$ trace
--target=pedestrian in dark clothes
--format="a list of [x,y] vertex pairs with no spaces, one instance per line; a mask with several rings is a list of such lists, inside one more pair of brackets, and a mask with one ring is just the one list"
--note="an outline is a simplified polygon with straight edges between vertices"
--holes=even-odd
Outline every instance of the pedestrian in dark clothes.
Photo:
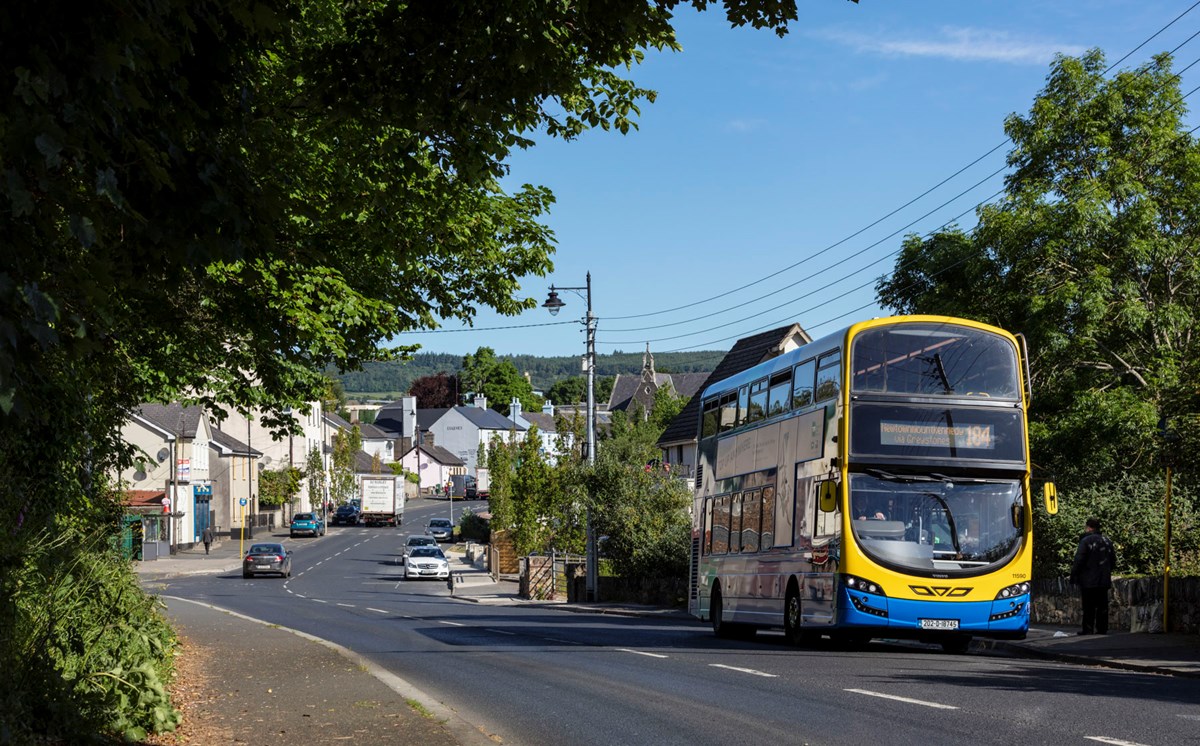
[[1080,587],[1082,607],[1082,629],[1078,634],[1106,634],[1108,629],[1109,601],[1109,590],[1112,584],[1111,575],[1117,561],[1114,544],[1102,534],[1100,521],[1096,518],[1087,518],[1085,526],[1085,532],[1080,541],[1072,566],[1070,578],[1071,583]]
[[214,539],[214,532],[210,526],[206,526],[202,532],[202,541],[204,545],[206,555],[209,554],[211,545]]

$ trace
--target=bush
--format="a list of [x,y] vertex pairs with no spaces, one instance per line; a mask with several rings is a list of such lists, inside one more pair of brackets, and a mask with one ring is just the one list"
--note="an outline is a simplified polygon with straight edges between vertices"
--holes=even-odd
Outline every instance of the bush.
[[[1118,554],[1117,574],[1124,576],[1162,575],[1165,541],[1165,478],[1143,478],[1127,476],[1115,482],[1086,486],[1074,491],[1060,491],[1060,512],[1055,516],[1046,516],[1043,511],[1035,510],[1035,574],[1040,577],[1067,577],[1087,517],[1100,518],[1103,532],[1115,543]],[[1172,491],[1172,576],[1200,575],[1200,513],[1197,509],[1197,495],[1193,487],[1174,484]]]
[[116,736],[129,740],[142,740],[148,733],[174,730],[181,715],[171,704],[167,691],[177,639],[154,599],[141,590],[129,562],[107,547],[107,536],[82,537],[69,529],[55,536],[47,533],[30,542],[19,566],[4,574],[2,594],[5,598],[0,643],[0,742],[20,742],[36,734],[78,742],[87,734]]
[[458,539],[473,541],[479,543],[490,543],[490,523],[466,508],[462,514],[459,525],[455,527],[458,534]]

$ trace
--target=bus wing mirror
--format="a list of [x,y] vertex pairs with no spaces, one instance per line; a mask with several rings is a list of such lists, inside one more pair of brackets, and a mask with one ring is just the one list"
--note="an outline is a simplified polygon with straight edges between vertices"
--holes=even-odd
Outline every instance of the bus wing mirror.
[[1011,519],[1013,527],[1019,531],[1023,531],[1024,513],[1023,504],[1020,502],[1014,502],[1011,507]]
[[1053,482],[1046,482],[1043,489],[1044,495],[1044,500],[1046,512],[1050,515],[1055,515],[1058,511],[1058,502],[1056,486]]
[[827,513],[835,512],[837,508],[837,482],[832,480],[821,482],[819,496],[819,506],[821,511]]

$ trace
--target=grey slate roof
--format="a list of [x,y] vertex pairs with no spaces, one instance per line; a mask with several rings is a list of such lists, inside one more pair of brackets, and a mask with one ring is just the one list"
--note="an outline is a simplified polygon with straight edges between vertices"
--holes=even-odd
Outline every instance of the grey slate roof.
[[248,451],[250,456],[261,456],[262,452],[256,449],[247,446],[247,444],[217,428],[213,428],[212,436],[213,434],[212,445],[219,447],[222,450],[237,454],[247,454]]
[[[424,444],[418,446],[421,453],[433,460],[443,465],[450,466],[465,466],[465,463],[455,455],[444,448],[436,445],[431,446]],[[403,455],[405,457],[414,450],[411,449]]]
[[522,413],[523,418],[535,426],[540,432],[551,433],[557,432],[557,425],[555,421],[555,416],[540,412],[531,412],[529,413]]
[[186,406],[176,402],[166,404],[143,404],[134,412],[159,428],[180,437],[185,438],[195,438],[203,412],[201,407],[193,405]]
[[798,328],[796,324],[791,324],[738,340],[713,371],[695,391],[686,406],[668,426],[658,440],[660,446],[669,444],[696,440],[699,423],[700,399],[699,393],[710,384],[722,380],[756,365],[765,359],[784,342],[794,329]]
[[[494,410],[470,406],[459,406],[452,408],[480,429],[501,430],[505,431],[513,429],[521,432],[525,429]],[[412,436],[408,433],[403,433],[402,424],[403,410],[399,402],[380,409],[374,424],[388,435],[397,434]],[[451,409],[441,408],[422,409],[417,408],[417,427],[422,431],[427,431]]]
[[[708,379],[709,373],[655,373],[655,383],[660,389],[667,385],[678,396],[690,398],[700,391]],[[620,374],[616,377],[607,407],[608,411],[623,411],[629,408],[634,396],[642,382],[642,374]]]

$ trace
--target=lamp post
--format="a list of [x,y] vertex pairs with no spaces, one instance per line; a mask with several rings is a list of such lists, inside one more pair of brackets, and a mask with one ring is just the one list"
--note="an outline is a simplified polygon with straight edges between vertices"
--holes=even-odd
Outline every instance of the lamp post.
[[[593,315],[590,271],[586,276],[586,285],[582,287],[556,287],[551,284],[549,295],[543,306],[554,316],[565,304],[558,296],[558,290],[571,291],[585,298],[587,308],[586,315],[582,320],[586,329],[586,355],[585,362],[587,377],[586,442],[588,466],[594,467],[596,446],[595,383],[595,334],[597,318]],[[585,601],[596,602],[598,581],[596,536],[594,530],[590,500],[586,513],[586,580]]]

